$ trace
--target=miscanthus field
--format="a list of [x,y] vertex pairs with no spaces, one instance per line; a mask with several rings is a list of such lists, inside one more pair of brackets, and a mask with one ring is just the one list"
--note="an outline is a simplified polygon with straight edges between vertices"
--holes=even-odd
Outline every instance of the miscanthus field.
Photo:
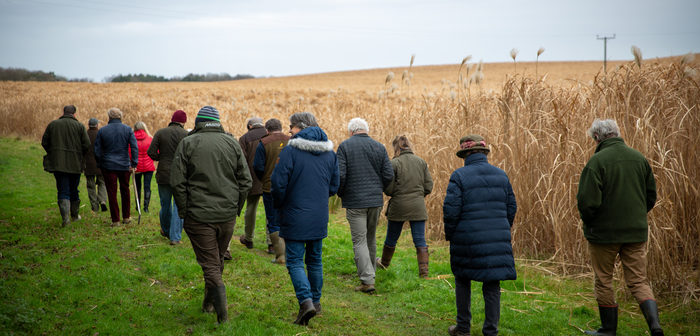
[[[609,62],[606,74],[598,62],[569,62],[480,64],[467,58],[457,65],[415,67],[407,60],[406,67],[217,83],[123,83],[119,84],[0,82],[0,172],[3,183],[0,192],[0,334],[277,334],[414,335],[444,333],[456,316],[448,249],[443,236],[441,206],[450,173],[463,164],[454,154],[461,136],[475,132],[484,136],[491,147],[490,161],[510,175],[519,206],[512,234],[520,280],[503,283],[501,332],[507,335],[570,335],[598,326],[586,240],[582,236],[575,198],[579,174],[596,146],[585,134],[594,118],[616,118],[626,143],[645,154],[655,173],[659,195],[656,207],[649,213],[649,279],[659,298],[662,324],[670,335],[700,333],[700,259],[698,251],[700,239],[700,110],[699,62],[691,55],[665,59]],[[157,191],[142,224],[112,229],[105,225],[108,216],[89,213],[89,207],[82,207],[83,220],[60,230],[52,176],[42,171],[40,138],[47,124],[61,115],[63,105],[75,104],[81,123],[94,116],[105,122],[107,108],[118,107],[124,112],[124,123],[146,122],[151,132],[166,126],[173,111],[183,108],[189,117],[186,127],[191,129],[196,111],[209,104],[221,111],[223,126],[237,137],[244,133],[246,118],[279,118],[286,128],[291,113],[310,110],[336,145],[347,138],[346,123],[355,116],[367,119],[372,137],[389,147],[394,135],[406,134],[414,144],[415,153],[427,161],[436,186],[426,199],[430,217],[427,228],[431,249],[431,280],[418,281],[415,252],[405,232],[391,269],[377,273],[377,296],[360,295],[351,291],[356,282],[349,229],[339,202],[333,198],[329,238],[324,242],[324,313],[307,328],[291,325],[297,307],[286,269],[269,263],[262,237],[263,211],[260,207],[254,252],[232,241],[233,262],[227,263],[224,277],[229,286],[229,311],[233,322],[217,327],[212,316],[198,313],[202,289],[201,274],[188,241],[174,249],[158,236]],[[646,326],[618,271],[618,298],[623,304],[620,335],[645,334]],[[475,286],[473,332],[480,335],[480,288]],[[381,247],[386,226],[380,226],[378,241]],[[82,199],[87,203],[84,180],[80,186]],[[242,233],[242,218],[236,228],[236,236]]]

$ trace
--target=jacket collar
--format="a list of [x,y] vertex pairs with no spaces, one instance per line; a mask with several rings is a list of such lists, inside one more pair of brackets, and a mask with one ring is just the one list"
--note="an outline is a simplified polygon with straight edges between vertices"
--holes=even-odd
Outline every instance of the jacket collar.
[[177,126],[181,128],[184,128],[183,125],[177,122],[170,122],[168,125],[168,127],[173,126]]
[[114,124],[118,123],[120,124],[122,123],[121,119],[110,119],[108,122],[108,124]]
[[225,133],[223,128],[220,122],[211,120],[213,121],[206,121],[197,123],[195,127],[189,134],[189,135],[197,133],[210,132],[214,132]]
[[614,138],[609,138],[605,140],[604,140],[598,144],[595,151],[596,153],[605,148],[620,144],[625,144],[623,139],[620,137],[612,137]]
[[70,118],[76,120],[77,120],[74,115],[75,114],[66,114],[62,115],[59,119],[66,118]]
[[488,162],[486,154],[480,153],[475,153],[467,156],[464,160],[464,162],[465,166],[471,164],[473,164],[479,162]]

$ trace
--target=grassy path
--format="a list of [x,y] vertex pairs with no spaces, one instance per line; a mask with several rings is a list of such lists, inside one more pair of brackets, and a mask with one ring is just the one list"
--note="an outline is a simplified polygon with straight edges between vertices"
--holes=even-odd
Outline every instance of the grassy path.
[[[331,216],[329,235],[323,246],[324,266],[323,313],[312,320],[308,327],[292,325],[298,307],[286,268],[270,263],[263,237],[264,210],[259,208],[254,250],[247,250],[234,239],[243,232],[242,218],[238,221],[231,245],[233,260],[225,264],[224,279],[227,285],[230,322],[219,327],[213,314],[200,313],[203,284],[201,272],[185,234],[181,246],[170,246],[158,233],[158,197],[155,185],[150,214],[143,215],[141,226],[135,224],[114,228],[108,227],[109,215],[90,213],[84,180],[80,184],[83,220],[61,230],[53,177],[42,170],[41,157],[44,153],[37,142],[0,138],[0,334],[133,335],[446,335],[447,327],[455,322],[454,280],[451,276],[448,246],[440,242],[431,243],[431,279],[421,281],[417,276],[417,264],[409,233],[402,235],[391,269],[377,273],[377,295],[356,294],[352,289],[357,284],[349,230],[342,209]],[[523,262],[518,262],[518,280],[502,282],[501,335],[577,335],[598,325],[590,278],[565,279]],[[660,300],[661,320],[668,335],[700,335],[700,302],[683,303],[669,298]],[[621,307],[619,335],[640,335],[649,334],[635,302],[620,288]],[[479,336],[483,315],[480,284],[474,282],[472,334]],[[380,247],[386,227],[382,225],[378,239]]]

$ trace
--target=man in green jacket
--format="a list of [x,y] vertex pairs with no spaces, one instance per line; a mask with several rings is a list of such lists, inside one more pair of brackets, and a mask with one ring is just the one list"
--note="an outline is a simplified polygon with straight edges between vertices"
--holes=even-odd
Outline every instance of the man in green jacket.
[[55,175],[58,198],[58,205],[62,219],[62,226],[65,227],[71,220],[76,221],[80,219],[79,212],[80,202],[78,188],[81,174],[85,163],[84,156],[88,151],[91,143],[84,125],[75,118],[76,108],[72,105],[68,105],[63,108],[64,114],[60,118],[51,122],[47,127],[42,137],[42,146],[47,153],[44,157],[43,164],[44,170]]
[[664,335],[659,323],[657,304],[647,279],[646,270],[646,248],[648,237],[647,212],[652,209],[656,201],[656,189],[654,175],[648,162],[642,154],[626,145],[620,135],[619,128],[614,120],[604,120],[596,119],[587,133],[597,142],[596,151],[581,173],[577,197],[578,207],[583,224],[584,236],[588,241],[595,278],[595,296],[598,304],[602,327],[596,331],[586,331],[591,335],[616,335],[618,306],[616,302],[612,283],[615,260],[619,254],[623,267],[625,280],[633,295],[639,304],[651,331],[651,335]]
[[224,256],[233,233],[236,217],[240,214],[248,192],[252,185],[252,179],[241,147],[236,139],[225,132],[219,120],[219,112],[211,106],[204,106],[198,113],[195,122],[195,128],[179,144],[176,150],[170,173],[170,182],[180,218],[184,218],[184,229],[190,239],[197,261],[203,270],[205,283],[205,295],[202,309],[206,312],[216,311],[218,323],[223,323],[228,319],[227,310],[226,290],[222,277],[224,266]]

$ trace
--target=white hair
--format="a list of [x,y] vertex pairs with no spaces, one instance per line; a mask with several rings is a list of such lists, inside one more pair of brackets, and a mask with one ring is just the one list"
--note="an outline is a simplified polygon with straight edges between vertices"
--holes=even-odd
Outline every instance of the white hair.
[[115,107],[108,109],[108,115],[109,119],[121,119],[123,115],[122,111],[119,109]]
[[360,118],[352,118],[348,124],[348,131],[352,133],[355,133],[359,131],[369,131],[369,127],[367,122],[364,119]]
[[620,137],[620,131],[618,126],[615,120],[611,119],[607,119],[603,120],[599,119],[595,119],[592,124],[591,128],[587,132],[588,135],[596,141],[600,142],[609,138],[616,137]]

